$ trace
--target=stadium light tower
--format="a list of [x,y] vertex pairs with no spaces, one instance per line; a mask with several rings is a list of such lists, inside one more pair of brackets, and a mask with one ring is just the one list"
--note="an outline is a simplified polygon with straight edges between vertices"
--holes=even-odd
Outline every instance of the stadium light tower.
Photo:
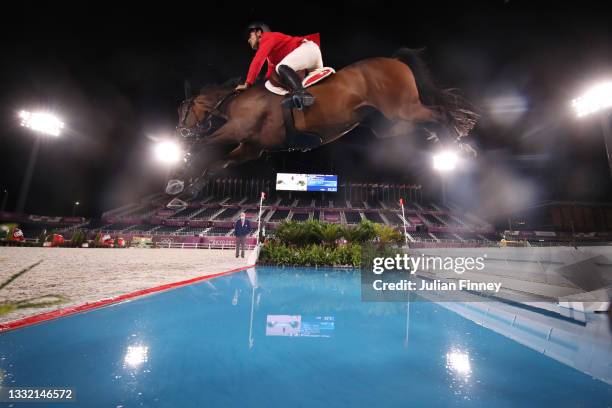
[[442,204],[446,205],[446,188],[447,178],[448,174],[454,170],[457,166],[459,160],[457,154],[451,151],[443,151],[433,156],[433,168],[438,171],[441,177],[442,185]]
[[610,119],[609,115],[612,110],[612,81],[607,81],[595,85],[590,88],[581,96],[572,100],[572,105],[576,112],[578,118],[596,115],[599,117],[600,123],[602,130],[610,174],[612,178],[612,153],[610,149],[612,145],[612,133],[610,127]]
[[21,126],[31,129],[36,133],[34,144],[32,148],[20,190],[16,208],[16,212],[21,213],[24,211],[27,197],[41,142],[41,137],[46,136],[59,137],[64,127],[64,123],[59,118],[52,114],[47,112],[31,112],[23,110],[18,114],[21,121]]

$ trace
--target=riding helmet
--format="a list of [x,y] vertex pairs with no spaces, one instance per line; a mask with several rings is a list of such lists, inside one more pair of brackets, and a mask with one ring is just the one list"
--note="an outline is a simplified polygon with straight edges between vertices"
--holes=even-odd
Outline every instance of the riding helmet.
[[263,32],[269,32],[271,31],[268,25],[262,22],[254,22],[250,24],[249,24],[245,32],[246,36],[249,37],[251,32],[255,30],[260,30]]

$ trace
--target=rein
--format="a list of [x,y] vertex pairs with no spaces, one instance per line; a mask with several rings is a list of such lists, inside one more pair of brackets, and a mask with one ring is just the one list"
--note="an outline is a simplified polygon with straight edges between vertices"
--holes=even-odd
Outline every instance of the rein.
[[181,126],[177,129],[181,135],[186,138],[189,137],[197,137],[201,135],[205,135],[213,129],[213,120],[218,119],[226,122],[229,118],[227,114],[222,109],[223,105],[230,101],[234,97],[238,95],[237,91],[232,90],[220,99],[211,109],[207,111],[205,116],[201,121],[196,121],[195,125],[189,128],[183,126],[186,121],[189,113],[193,111],[194,103],[194,98],[190,98],[188,107],[185,111],[181,122]]

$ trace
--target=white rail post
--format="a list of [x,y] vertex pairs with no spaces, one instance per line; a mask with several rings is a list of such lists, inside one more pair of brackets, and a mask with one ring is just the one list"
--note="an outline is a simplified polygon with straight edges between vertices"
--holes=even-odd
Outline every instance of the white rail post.
[[404,207],[404,203],[403,198],[400,198],[400,204],[402,212],[403,224],[404,228],[405,244],[407,248],[408,246],[408,241],[406,221]]
[[263,201],[265,197],[265,192],[261,192],[259,209],[258,222],[257,232],[256,237],[256,242],[255,247],[256,249],[259,245],[260,230],[261,224],[261,219],[262,211]]

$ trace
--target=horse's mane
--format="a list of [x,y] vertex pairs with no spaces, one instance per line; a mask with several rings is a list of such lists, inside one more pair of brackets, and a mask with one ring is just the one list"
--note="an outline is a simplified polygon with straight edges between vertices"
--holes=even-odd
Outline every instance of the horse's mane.
[[238,85],[241,83],[241,78],[237,77],[229,79],[221,84],[208,84],[202,87],[199,93],[202,94],[218,91],[225,91],[229,93]]

